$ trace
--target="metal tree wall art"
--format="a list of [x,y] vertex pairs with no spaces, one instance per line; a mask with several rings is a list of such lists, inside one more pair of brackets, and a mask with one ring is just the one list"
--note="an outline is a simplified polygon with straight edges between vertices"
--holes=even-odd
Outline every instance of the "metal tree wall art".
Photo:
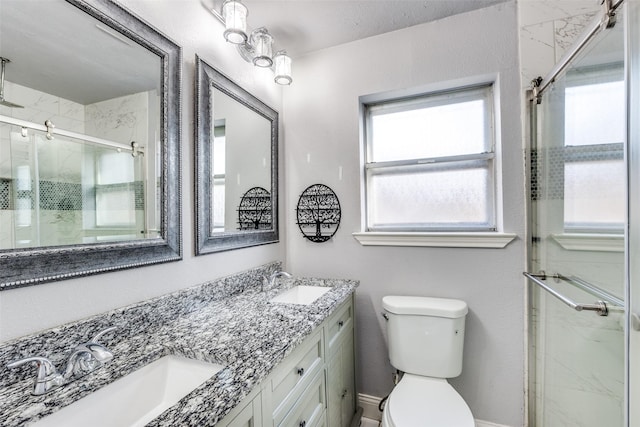
[[272,227],[272,220],[271,197],[269,191],[261,187],[254,187],[245,192],[238,208],[238,214],[239,230],[270,230]]
[[335,234],[339,226],[341,215],[341,210],[338,198],[330,187],[320,184],[314,184],[305,189],[299,199],[297,207],[297,223],[304,237],[313,242],[320,243],[327,241]]

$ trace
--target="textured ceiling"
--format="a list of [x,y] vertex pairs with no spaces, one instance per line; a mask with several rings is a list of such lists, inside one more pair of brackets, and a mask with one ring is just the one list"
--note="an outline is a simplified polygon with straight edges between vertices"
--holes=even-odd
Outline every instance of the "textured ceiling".
[[[258,0],[242,0],[249,10],[248,23],[250,29],[265,26],[275,38],[275,49],[285,49],[293,58],[313,51],[392,31],[505,2],[506,0],[300,0],[279,1]],[[219,11],[223,0],[200,0],[204,4]]]

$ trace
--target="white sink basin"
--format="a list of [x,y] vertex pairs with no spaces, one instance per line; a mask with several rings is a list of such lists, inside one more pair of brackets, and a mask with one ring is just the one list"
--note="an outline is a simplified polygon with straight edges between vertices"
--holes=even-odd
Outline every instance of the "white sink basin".
[[32,425],[38,427],[50,427],[111,426],[125,427],[130,426],[143,426],[169,408],[174,405],[182,398],[223,368],[223,366],[175,356],[165,356],[75,402]]
[[279,294],[269,301],[273,303],[283,303],[305,305],[309,305],[326,293],[332,289],[330,287],[314,286],[308,286],[300,285],[291,288]]

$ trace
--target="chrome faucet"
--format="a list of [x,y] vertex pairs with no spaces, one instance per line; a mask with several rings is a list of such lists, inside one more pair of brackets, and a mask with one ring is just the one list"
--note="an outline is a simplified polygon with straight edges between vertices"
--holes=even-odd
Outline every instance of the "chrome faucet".
[[15,368],[31,362],[36,363],[37,369],[37,374],[34,385],[33,395],[42,395],[61,386],[69,383],[97,369],[113,358],[113,353],[105,347],[97,342],[101,336],[116,329],[115,327],[111,327],[102,331],[89,341],[87,343],[76,346],[67,359],[67,361],[64,373],[60,374],[53,363],[49,359],[42,357],[29,357],[12,362],[6,365],[9,368]]
[[63,376],[57,372],[57,370],[53,364],[49,359],[42,357],[30,357],[12,362],[6,365],[9,368],[15,368],[27,363],[33,362],[36,363],[37,369],[37,374],[34,384],[33,395],[41,395],[46,393],[49,391],[59,387],[65,383],[65,380]]
[[261,292],[264,292],[265,288],[265,286],[267,286],[267,290],[273,288],[275,284],[278,277],[283,277],[290,278],[293,276],[292,275],[284,271],[274,271],[269,277],[263,276],[263,279],[261,288]]

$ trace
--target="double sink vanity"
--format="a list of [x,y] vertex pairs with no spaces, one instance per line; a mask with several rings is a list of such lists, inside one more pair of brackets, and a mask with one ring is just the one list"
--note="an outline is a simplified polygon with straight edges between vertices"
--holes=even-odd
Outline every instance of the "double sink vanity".
[[[33,426],[41,427],[86,425],[88,419],[97,426],[294,426],[298,427],[349,426],[356,413],[354,366],[354,319],[353,294],[358,282],[347,280],[280,278],[271,289],[261,290],[263,277],[273,273],[280,266],[275,263],[158,298],[5,343],[0,348],[3,373],[0,383],[0,426]],[[12,369],[5,368],[7,363],[26,357],[46,356],[57,366],[62,366],[66,356],[75,346],[106,326],[115,326],[116,330],[100,339],[113,355],[111,360],[85,376],[39,396],[32,395],[35,370],[31,364]]]

